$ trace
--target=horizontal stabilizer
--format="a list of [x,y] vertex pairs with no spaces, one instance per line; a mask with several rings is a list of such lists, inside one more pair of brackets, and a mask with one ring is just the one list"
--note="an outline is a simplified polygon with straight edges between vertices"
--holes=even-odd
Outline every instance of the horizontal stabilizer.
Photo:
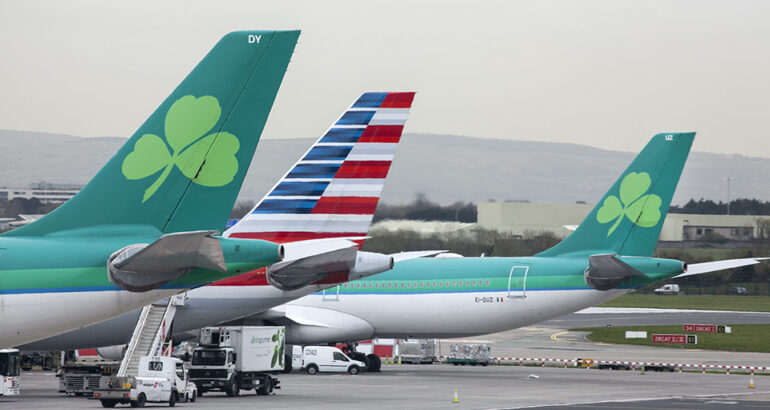
[[587,284],[595,289],[604,291],[612,289],[633,277],[639,277],[648,278],[645,274],[641,272],[617,258],[617,254],[600,254],[589,256],[590,264],[585,273],[585,279]]
[[219,271],[226,271],[225,261],[219,240],[210,236],[218,233],[215,231],[194,231],[166,234],[149,245],[143,244],[130,245],[112,254],[108,262],[108,273],[110,281],[120,287],[130,291],[140,292],[154,289],[168,282],[184,275],[194,268],[200,268]]
[[677,278],[713,272],[728,269],[752,265],[760,263],[760,261],[770,259],[770,258],[743,258],[739,259],[735,259],[716,261],[692,264],[688,265],[687,272],[681,274],[673,277]]
[[[267,278],[270,284],[282,290],[288,291],[297,289],[323,279],[331,273],[351,270],[356,265],[357,245],[353,242],[343,240],[317,241],[303,241],[307,242],[318,242],[304,247],[291,246],[287,247],[287,258],[294,259],[273,264],[267,270]],[[312,253],[298,257],[296,255],[311,251],[313,249]]]
[[435,256],[436,255],[449,252],[445,250],[432,250],[430,251],[412,251],[395,253],[390,255],[393,259],[395,263],[402,261],[413,259]]

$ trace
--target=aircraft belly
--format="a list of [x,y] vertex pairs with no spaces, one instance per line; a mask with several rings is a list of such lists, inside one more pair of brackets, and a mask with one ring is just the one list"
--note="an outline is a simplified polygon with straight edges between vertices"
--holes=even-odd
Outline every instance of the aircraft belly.
[[[187,292],[187,305],[177,307],[174,323],[174,333],[180,333],[236,319],[280,305],[311,292],[312,290],[285,292],[271,286],[206,286]],[[31,351],[42,350],[66,350],[108,346],[128,343],[141,311],[137,310],[94,324],[40,340],[19,346],[23,350]]]
[[55,293],[17,294],[0,295],[0,324],[0,347],[12,347],[35,341],[109,319],[153,302],[179,293],[179,289],[157,289],[142,293],[134,293],[122,291],[65,292]]

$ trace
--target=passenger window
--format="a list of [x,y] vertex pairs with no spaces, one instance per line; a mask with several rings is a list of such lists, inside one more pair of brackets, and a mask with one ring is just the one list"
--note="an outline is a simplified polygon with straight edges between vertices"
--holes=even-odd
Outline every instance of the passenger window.
[[411,283],[407,283],[407,288],[411,288]]
[[490,286],[490,280],[487,280],[486,282],[486,286]]
[[452,282],[452,287],[456,287],[457,286],[457,282],[455,281]]
[[341,353],[337,352],[333,352],[333,358],[334,360],[343,361],[348,361],[347,357]]
[[465,286],[468,287],[470,286],[470,281],[465,281]]
[[424,283],[422,282],[421,281],[419,287],[422,288],[424,287]]
[[439,282],[438,285],[438,287],[443,287],[443,282]]
[[437,285],[435,281],[432,283],[432,287],[435,288]]
[[388,282],[388,288],[392,288],[393,283],[392,282]]
[[449,287],[450,286],[450,282],[448,281],[446,281],[445,284],[446,287]]

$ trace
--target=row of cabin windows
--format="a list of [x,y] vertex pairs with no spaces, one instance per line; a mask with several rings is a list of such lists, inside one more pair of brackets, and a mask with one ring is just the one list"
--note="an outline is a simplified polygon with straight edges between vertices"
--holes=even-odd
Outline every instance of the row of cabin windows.
[[400,288],[439,288],[448,287],[469,287],[490,286],[491,280],[472,280],[474,281],[467,280],[465,281],[424,281],[414,282],[410,281],[406,282],[402,281],[395,281],[376,282],[368,281],[362,282],[346,283],[341,286],[344,288],[357,289]]

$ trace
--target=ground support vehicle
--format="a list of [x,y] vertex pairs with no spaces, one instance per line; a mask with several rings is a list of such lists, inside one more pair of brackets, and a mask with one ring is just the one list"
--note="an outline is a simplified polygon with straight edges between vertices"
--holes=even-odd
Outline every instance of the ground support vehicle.
[[655,295],[678,295],[680,292],[680,288],[678,284],[666,284],[654,290]]
[[397,341],[398,357],[401,363],[424,364],[432,364],[437,360],[436,353],[436,339],[400,339]]
[[191,379],[197,384],[199,396],[208,391],[223,391],[229,396],[237,396],[241,389],[246,390],[254,389],[258,395],[267,395],[280,388],[276,374],[284,372],[285,328],[272,326],[232,326],[228,327],[209,327],[200,329],[199,346],[192,353]]
[[0,349],[0,396],[16,396],[20,394],[19,382],[20,366],[20,355],[18,349]]
[[302,356],[302,367],[308,374],[313,375],[322,372],[347,372],[352,375],[356,375],[367,369],[364,362],[353,360],[336,347],[330,346],[304,346]]
[[76,362],[62,365],[61,369],[56,376],[59,377],[59,392],[71,395],[81,396],[85,395],[92,396],[94,389],[100,388],[100,380],[102,376],[113,374],[120,362],[110,361],[103,361],[101,362]]
[[197,386],[189,379],[183,363],[179,358],[164,356],[145,356],[140,358],[139,363],[138,375],[134,377],[122,377],[102,378],[100,387],[94,390],[93,399],[100,400],[103,407],[113,407],[117,404],[129,404],[133,407],[142,407],[148,402],[168,403],[172,407],[178,402],[195,401],[197,396]]
[[454,365],[480,365],[485,366],[489,363],[491,348],[489,344],[472,344],[459,343],[450,345],[450,354],[446,361]]

